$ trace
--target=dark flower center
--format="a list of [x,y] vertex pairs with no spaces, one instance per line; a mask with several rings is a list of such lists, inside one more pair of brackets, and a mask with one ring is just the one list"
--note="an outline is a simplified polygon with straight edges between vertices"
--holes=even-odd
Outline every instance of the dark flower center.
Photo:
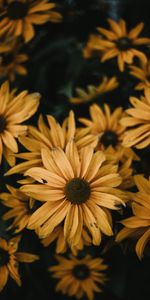
[[15,20],[24,18],[27,14],[28,10],[28,4],[26,3],[21,2],[17,1],[13,1],[15,2],[11,2],[8,6],[7,11],[7,15],[8,13],[9,18]]
[[85,202],[89,199],[90,195],[90,187],[88,182],[83,179],[79,178],[73,178],[73,179],[69,181],[66,185],[65,190],[66,197],[71,203],[76,204],[80,204]]
[[112,131],[109,131],[109,130],[105,132],[100,139],[100,142],[106,147],[110,146],[111,144],[114,148],[116,146],[118,142],[118,138],[116,133]]
[[13,62],[14,58],[14,55],[11,53],[5,53],[4,55],[3,53],[2,59],[2,63],[5,65],[9,65]]
[[128,37],[124,37],[119,39],[116,41],[116,44],[120,51],[121,50],[127,50],[131,48],[132,46],[132,42]]
[[0,267],[7,264],[9,260],[9,256],[8,252],[0,248]]
[[72,273],[74,277],[78,279],[83,280],[89,277],[90,275],[90,270],[87,266],[83,264],[78,264],[80,265],[77,265],[73,268]]
[[5,130],[7,123],[5,118],[1,113],[0,116],[0,133],[1,133]]

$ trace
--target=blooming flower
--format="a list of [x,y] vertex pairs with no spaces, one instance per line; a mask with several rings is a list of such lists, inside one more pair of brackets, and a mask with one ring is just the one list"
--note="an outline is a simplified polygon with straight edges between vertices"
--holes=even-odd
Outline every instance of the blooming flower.
[[29,42],[34,36],[35,35],[35,31],[33,25],[38,25],[43,24],[49,21],[54,22],[60,22],[62,18],[60,14],[54,11],[50,11],[57,5],[54,3],[49,3],[48,0],[6,0],[2,6],[1,5],[0,14],[1,19],[0,24],[0,35],[6,34],[10,36],[20,36],[22,35],[25,41],[25,42]]
[[58,264],[49,268],[49,271],[53,273],[53,277],[59,280],[56,287],[56,291],[60,291],[64,294],[71,296],[75,296],[78,300],[79,299],[86,295],[89,300],[94,300],[94,292],[98,292],[98,293],[102,292],[101,286],[105,284],[106,278],[104,272],[108,266],[103,263],[103,259],[99,258],[93,258],[88,255],[81,259],[78,259],[72,256],[68,259],[61,256],[56,256],[57,261],[58,259]]
[[20,287],[21,283],[21,280],[18,271],[18,263],[21,262],[31,263],[39,259],[38,255],[31,254],[24,252],[20,252],[16,251],[18,250],[19,237],[15,237],[10,240],[11,241],[7,241],[4,239],[0,238],[0,291],[4,288],[8,280],[9,275]]
[[3,219],[5,220],[14,219],[11,225],[9,228],[15,229],[15,233],[21,232],[23,229],[27,227],[31,214],[34,212],[35,208],[35,200],[29,197],[22,192],[18,189],[14,188],[11,186],[7,185],[7,189],[9,190],[9,193],[1,193],[0,195],[0,199],[3,200],[3,204],[11,209],[3,215]]
[[28,94],[28,91],[24,91],[15,96],[14,92],[10,92],[9,85],[7,81],[0,87],[0,163],[2,159],[2,153],[10,165],[13,165],[15,163],[15,159],[12,153],[18,152],[18,147],[17,143],[15,139],[17,137],[25,134],[27,130],[27,126],[19,124],[31,117],[36,111],[38,107],[40,95],[38,93]]
[[93,50],[100,54],[101,58],[101,62],[105,62],[107,60],[117,57],[119,67],[120,71],[124,71],[125,63],[129,64],[133,64],[133,58],[137,56],[142,63],[146,63],[147,61],[146,55],[138,48],[142,45],[150,45],[150,39],[148,38],[138,37],[144,27],[144,23],[140,23],[135,27],[128,32],[127,33],[126,22],[121,19],[117,22],[111,19],[107,19],[110,26],[110,30],[100,27],[96,28],[100,34],[100,36],[96,35],[92,35],[83,52],[83,53],[86,58],[91,57]]
[[107,164],[103,166],[103,162],[105,161],[105,155],[100,151],[94,152],[93,148],[89,147],[84,147],[82,150],[78,151],[75,143],[72,141],[67,144],[65,153],[61,148],[55,148],[50,151],[46,149],[42,149],[42,157],[44,168],[35,167],[28,170],[25,175],[30,176],[37,181],[41,183],[39,184],[35,183],[22,186],[21,191],[38,200],[46,202],[42,206],[33,213],[29,222],[28,229],[36,229],[40,227],[40,235],[42,238],[46,237],[53,232],[54,228],[64,222],[64,235],[69,245],[77,245],[80,240],[83,228],[83,226],[86,227],[90,234],[94,245],[99,245],[101,241],[102,233],[109,236],[113,235],[111,224],[111,216],[109,210],[114,209],[114,210],[118,209],[118,205],[125,203],[118,197],[116,188],[121,182],[120,176],[118,175],[116,166],[109,165]]

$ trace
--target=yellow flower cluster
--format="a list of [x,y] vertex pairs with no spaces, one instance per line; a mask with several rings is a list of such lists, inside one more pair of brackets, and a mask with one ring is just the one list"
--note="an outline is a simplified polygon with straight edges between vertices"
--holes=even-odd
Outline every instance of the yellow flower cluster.
[[[27,90],[18,93],[16,89],[11,89],[8,80],[2,84],[0,90],[0,162],[2,166],[5,161],[7,170],[3,176],[21,175],[21,179],[17,181],[18,187],[6,184],[6,190],[0,193],[1,204],[7,208],[2,217],[5,222],[9,220],[10,224],[7,230],[11,230],[16,237],[9,240],[0,237],[0,291],[4,288],[10,275],[20,286],[21,281],[18,269],[18,262],[25,262],[30,263],[40,258],[36,255],[23,252],[18,252],[19,242],[25,229],[34,231],[44,247],[48,247],[54,241],[56,245],[56,254],[61,254],[70,251],[71,255],[67,257],[56,255],[57,264],[48,268],[53,277],[58,279],[57,290],[80,299],[85,294],[89,300],[94,300],[94,292],[102,292],[101,286],[105,283],[106,279],[104,272],[107,268],[102,259],[86,255],[82,258],[78,256],[79,251],[84,249],[84,246],[101,246],[103,241],[113,236],[118,243],[128,239],[134,242],[137,256],[141,259],[150,240],[150,177],[146,178],[145,174],[135,174],[134,161],[140,162],[140,150],[150,146],[150,63],[145,53],[140,50],[141,45],[150,45],[150,39],[138,37],[144,27],[142,22],[127,33],[126,22],[120,18],[118,22],[108,19],[110,30],[101,27],[97,28],[99,34],[92,34],[83,50],[83,58],[91,58],[95,53],[100,56],[101,62],[117,57],[119,69],[122,73],[129,64],[129,73],[140,81],[134,88],[144,93],[138,97],[130,97],[130,107],[125,109],[120,105],[112,109],[110,105],[106,104],[100,106],[93,102],[89,107],[89,117],[80,117],[77,121],[74,111],[70,110],[68,115],[61,124],[51,115],[38,115],[37,125],[24,123],[38,111],[41,97],[39,93],[31,93]],[[20,38],[27,44],[35,35],[34,26],[49,22],[60,22],[62,17],[58,12],[54,11],[55,5],[47,0],[20,0],[6,0],[0,8],[0,38],[4,38],[4,42],[0,44],[0,75],[6,76],[13,81],[16,73],[23,75],[27,74],[26,68],[22,65],[28,58],[26,54],[20,52],[21,47]],[[76,88],[76,95],[72,96],[67,100],[72,104],[86,104],[104,94],[118,88],[119,82],[116,76],[110,77],[104,76],[101,83],[97,86],[89,85],[84,89]],[[131,214],[127,219],[122,218],[120,223],[124,226],[118,233],[113,216],[114,210],[121,216],[128,206]],[[134,57],[138,58],[139,65],[133,65]]]

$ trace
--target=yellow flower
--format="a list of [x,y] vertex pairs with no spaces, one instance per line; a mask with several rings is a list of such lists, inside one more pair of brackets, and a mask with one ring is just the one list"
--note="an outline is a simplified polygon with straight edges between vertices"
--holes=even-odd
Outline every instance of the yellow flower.
[[10,50],[6,52],[0,54],[0,77],[2,78],[7,76],[10,81],[14,81],[16,74],[22,75],[26,75],[27,74],[27,70],[23,64],[28,60],[28,56],[25,54],[20,52],[19,45],[16,45],[12,48],[7,50]]
[[[42,243],[44,247],[45,247],[49,246],[52,242],[56,240],[56,253],[62,253],[66,252],[68,247],[67,242],[65,239],[64,234],[63,226],[59,225],[61,226],[56,227],[51,234],[47,237],[41,240]],[[78,244],[74,246],[72,244],[71,250],[74,255],[77,255],[78,251],[83,249],[84,245],[89,246],[91,243],[91,238],[88,233],[85,229],[83,229],[82,234],[80,240]],[[38,235],[40,231],[40,228],[36,231]]]
[[81,259],[74,258],[76,257],[70,256],[69,258],[65,258],[61,256],[56,256],[57,261],[58,259],[58,264],[49,268],[49,271],[53,273],[53,277],[59,280],[56,287],[56,291],[60,291],[64,294],[71,296],[75,296],[78,300],[79,299],[86,295],[89,300],[94,300],[94,291],[99,293],[103,291],[101,287],[105,283],[106,279],[104,272],[108,266],[103,263],[103,259],[99,258],[93,258],[89,255],[87,255]]
[[17,252],[18,248],[18,245],[20,237],[16,237],[9,240],[11,241],[7,241],[4,239],[0,238],[0,291],[4,288],[8,280],[9,276],[14,280],[15,280],[18,285],[21,286],[21,280],[18,271],[18,263],[21,262],[31,263],[39,259],[40,258],[36,255],[31,254],[24,252]]
[[76,88],[76,92],[77,96],[76,97],[72,97],[68,100],[72,103],[75,104],[86,103],[91,101],[95,98],[102,94],[104,94],[113,90],[118,87],[118,82],[116,77],[109,78],[105,76],[102,81],[98,86],[88,85],[87,87],[87,91],[84,90],[80,88]]
[[14,188],[11,186],[7,185],[7,189],[8,189],[10,193],[1,193],[0,195],[0,199],[3,200],[3,204],[8,207],[11,208],[9,211],[4,214],[2,218],[5,220],[8,220],[14,218],[14,220],[9,228],[10,229],[15,229],[15,233],[21,232],[23,229],[27,227],[31,214],[34,212],[35,208],[35,200],[31,198],[30,198],[18,189]]
[[42,157],[44,168],[35,167],[28,170],[25,175],[30,176],[41,184],[29,184],[21,187],[21,190],[35,199],[46,202],[41,207],[34,212],[30,219],[28,228],[37,230],[40,226],[40,237],[44,238],[53,232],[54,228],[64,222],[64,236],[69,245],[77,245],[80,240],[83,228],[83,226],[86,227],[90,234],[94,245],[99,245],[101,241],[101,232],[108,236],[113,235],[111,224],[111,217],[109,211],[111,209],[117,210],[119,205],[124,203],[117,195],[117,190],[116,188],[121,182],[120,176],[118,175],[116,166],[109,165],[107,164],[103,166],[102,165],[105,160],[105,155],[99,151],[95,153],[92,147],[85,147],[78,151],[75,143],[72,141],[67,144],[65,153],[61,148],[55,148],[50,151],[47,149],[42,149]]
[[5,174],[10,175],[16,173],[23,173],[30,168],[36,166],[43,166],[41,156],[41,149],[44,148],[52,149],[55,147],[59,147],[65,149],[66,145],[69,140],[74,139],[79,150],[80,149],[85,146],[95,147],[97,143],[97,138],[89,133],[89,130],[85,129],[77,130],[75,122],[74,114],[71,110],[68,117],[65,120],[62,126],[50,115],[47,116],[48,126],[45,122],[42,116],[39,117],[38,128],[32,126],[28,126],[28,132],[27,136],[23,136],[19,138],[19,141],[29,152],[19,154],[16,156],[20,158],[26,160],[26,161],[17,165],[11,169]]
[[136,246],[136,252],[140,260],[143,256],[143,253],[146,246],[150,241],[150,176],[149,179],[145,179],[143,175],[136,175],[135,178],[135,182],[137,186],[139,191],[138,192],[133,194],[132,199],[133,200],[132,205],[133,216],[126,219],[121,222],[125,227],[119,232],[116,238],[116,242],[120,242],[125,239],[129,238],[134,239],[137,241]]
[[116,109],[111,113],[109,106],[106,103],[104,106],[104,111],[96,104],[92,104],[94,105],[91,105],[89,110],[91,118],[91,120],[83,118],[79,119],[81,123],[82,123],[90,130],[91,134],[97,136],[99,140],[97,148],[101,150],[106,150],[111,153],[114,149],[116,153],[117,149],[119,152],[121,147],[122,149],[122,145],[123,135],[125,131],[125,126],[120,125],[120,120],[123,114],[122,109],[121,107],[120,107]]
[[15,157],[11,154],[18,152],[18,147],[17,143],[15,139],[19,136],[24,135],[27,129],[27,125],[19,125],[23,122],[31,117],[36,111],[38,107],[40,95],[38,93],[28,94],[27,89],[16,96],[15,97],[14,92],[10,92],[9,85],[7,81],[0,87],[0,163],[2,159],[2,154],[4,154],[5,158],[11,166],[15,163]]
[[25,41],[25,42],[29,42],[34,36],[35,35],[35,31],[33,25],[38,25],[43,24],[49,21],[54,22],[60,22],[62,18],[60,14],[54,11],[50,11],[57,5],[54,3],[49,3],[48,0],[32,0],[34,1],[26,0],[6,0],[2,6],[1,5],[0,14],[1,19],[0,24],[0,35],[6,34],[9,36],[20,36],[22,35]]
[[99,52],[101,57],[101,62],[105,62],[107,60],[117,57],[118,61],[118,64],[120,71],[124,71],[125,63],[129,64],[133,64],[133,58],[137,56],[141,62],[146,63],[147,61],[146,55],[141,51],[139,50],[139,46],[144,45],[150,45],[150,39],[148,38],[138,37],[144,27],[144,23],[139,23],[138,25],[128,32],[127,33],[126,22],[121,19],[117,22],[111,19],[107,19],[110,26],[110,30],[104,28],[98,27],[97,29],[101,36],[96,36],[92,35],[83,52],[85,57],[90,57],[93,51]]
[[140,82],[135,88],[137,90],[142,90],[146,88],[150,88],[150,61],[147,61],[147,63],[143,63],[141,62],[139,67],[135,66],[130,66],[130,74],[137,78],[137,79],[141,81]]
[[146,147],[150,145],[150,89],[148,88],[144,91],[145,97],[143,95],[140,100],[134,97],[130,97],[130,101],[133,107],[126,110],[127,116],[123,117],[121,121],[121,125],[125,125],[130,128],[126,130],[123,141],[123,145],[126,147],[131,147],[133,146],[137,148],[137,149],[141,149]]

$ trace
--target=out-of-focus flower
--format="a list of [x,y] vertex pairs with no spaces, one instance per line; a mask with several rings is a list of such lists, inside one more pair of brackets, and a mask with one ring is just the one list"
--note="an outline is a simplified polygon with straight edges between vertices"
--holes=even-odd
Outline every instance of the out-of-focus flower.
[[0,238],[0,291],[4,288],[7,283],[9,276],[20,286],[21,286],[21,281],[20,276],[18,272],[19,262],[23,262],[30,263],[35,261],[39,259],[38,255],[31,254],[24,252],[18,252],[18,245],[20,237],[16,237],[9,240],[11,241],[7,241],[4,239]]
[[92,101],[92,100],[100,95],[107,93],[113,90],[118,87],[119,84],[116,77],[108,78],[109,77],[104,77],[102,81],[98,86],[88,85],[87,87],[87,91],[84,90],[80,88],[76,88],[76,92],[77,96],[69,98],[69,102],[73,103],[74,104],[86,103]]
[[95,245],[99,245],[101,241],[102,233],[108,236],[113,235],[111,221],[110,210],[118,210],[118,205],[125,204],[118,196],[116,187],[121,183],[121,179],[117,172],[117,167],[106,163],[103,167],[105,160],[105,155],[100,150],[95,153],[92,147],[85,147],[78,151],[75,143],[72,141],[67,144],[65,153],[61,148],[55,148],[50,151],[47,149],[42,149],[42,157],[44,168],[31,168],[24,174],[29,176],[40,183],[40,184],[35,183],[22,186],[21,190],[34,198],[45,202],[41,207],[34,212],[30,219],[28,228],[37,230],[40,226],[40,234],[41,238],[46,237],[53,232],[54,228],[64,222],[64,235],[69,245],[77,246],[79,242],[83,231],[83,226],[86,227],[92,237],[92,243]]
[[57,4],[48,2],[48,0],[5,0],[0,8],[0,19],[1,17],[0,26],[0,35],[5,34],[9,36],[23,36],[25,42],[29,42],[33,38],[35,34],[34,25],[40,25],[45,23],[49,21],[52,22],[60,22],[62,18],[61,14],[57,12],[52,10]]
[[111,19],[107,19],[110,26],[110,30],[100,27],[96,28],[101,35],[92,35],[89,40],[83,52],[85,58],[91,57],[93,52],[100,52],[101,62],[104,62],[115,57],[117,57],[119,67],[120,71],[124,71],[125,63],[132,64],[134,57],[138,57],[141,62],[146,64],[147,60],[146,55],[140,49],[140,45],[150,45],[150,38],[140,37],[139,36],[144,26],[144,23],[139,23],[138,25],[128,32],[127,33],[126,22],[121,19],[117,22]]
[[142,90],[146,88],[150,88],[150,61],[147,61],[147,63],[142,63],[141,61],[140,66],[130,66],[130,74],[137,78],[140,82],[140,83],[136,85],[135,89],[138,90]]
[[150,241],[150,177],[148,180],[142,175],[136,175],[134,179],[139,191],[138,192],[133,194],[132,197],[132,206],[133,216],[126,219],[121,222],[124,226],[124,227],[118,234],[116,238],[116,242],[120,242],[125,239],[132,239],[136,241],[136,252],[140,260],[143,256],[143,253],[146,246]]
[[72,256],[65,258],[61,256],[56,256],[57,261],[58,259],[58,264],[49,268],[49,271],[53,273],[53,277],[59,280],[56,287],[56,291],[60,291],[64,294],[71,296],[75,296],[78,300],[79,299],[86,295],[89,300],[94,300],[94,292],[98,292],[98,293],[102,292],[102,287],[106,280],[106,276],[104,273],[108,266],[103,263],[103,259],[99,258],[93,258],[88,255],[81,259],[78,259]]
[[150,89],[148,88],[144,91],[145,96],[142,96],[140,100],[134,97],[130,97],[130,102],[134,108],[130,108],[126,110],[127,116],[123,117],[121,121],[121,124],[125,126],[129,127],[126,131],[124,135],[123,141],[123,145],[126,147],[131,147],[133,146],[139,149],[145,148],[146,147],[150,145]]
[[77,145],[78,149],[88,146],[95,147],[97,143],[97,137],[92,135],[89,130],[85,129],[78,130],[76,127],[75,119],[73,111],[70,111],[69,116],[65,120],[62,126],[50,115],[47,116],[48,125],[44,120],[42,116],[39,117],[38,128],[32,126],[28,126],[28,132],[27,136],[19,137],[19,141],[29,152],[19,154],[16,156],[27,161],[17,165],[8,171],[6,175],[10,175],[16,173],[23,173],[30,168],[33,167],[43,166],[42,162],[41,153],[41,149],[44,148],[52,149],[55,147],[59,147],[65,149],[67,142],[73,139]]
[[21,75],[25,75],[27,74],[27,70],[24,65],[24,63],[28,60],[28,56],[20,51],[20,47],[18,43],[16,42],[14,42],[12,46],[5,51],[1,52],[0,55],[0,77],[3,78],[7,77],[10,81],[14,81],[16,74]]
[[38,93],[28,94],[28,91],[26,90],[20,93],[16,97],[14,91],[10,91],[8,82],[5,82],[0,89],[0,163],[2,159],[2,153],[10,165],[13,165],[15,162],[15,158],[13,154],[18,152],[18,146],[15,138],[25,134],[27,130],[27,126],[19,124],[31,117],[36,111],[38,107],[40,95]]
[[35,205],[35,200],[29,197],[18,189],[15,188],[11,186],[7,185],[7,187],[9,191],[9,193],[1,193],[0,195],[0,199],[4,201],[2,202],[5,206],[10,208],[11,209],[2,216],[3,220],[7,220],[14,219],[9,227],[9,229],[13,228],[15,233],[21,232],[23,229],[27,227],[31,214],[36,210]]

